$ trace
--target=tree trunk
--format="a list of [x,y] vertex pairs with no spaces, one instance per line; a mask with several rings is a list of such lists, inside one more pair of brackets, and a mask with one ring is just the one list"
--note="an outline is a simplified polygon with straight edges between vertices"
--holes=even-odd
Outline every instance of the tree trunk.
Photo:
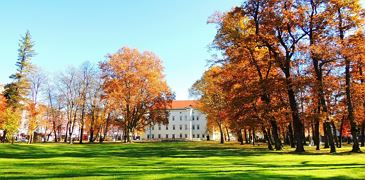
[[[360,149],[358,139],[358,134],[354,116],[353,111],[352,95],[351,90],[351,72],[350,70],[351,66],[351,62],[349,58],[345,57],[345,81],[346,86],[345,90],[346,94],[346,101],[347,109],[348,113],[347,113],[351,128],[351,134],[353,138],[353,143],[352,152],[361,152]],[[338,11],[339,25],[338,27],[339,29],[340,38],[343,42],[345,34],[343,26],[342,13],[340,8],[338,8]]]
[[315,117],[314,132],[314,142],[316,146],[316,150],[320,150],[320,143],[321,139],[320,134],[320,130],[319,132],[320,126],[319,117]]
[[324,121],[323,125],[324,137],[324,141],[325,143],[324,148],[329,148],[328,136],[326,124]]
[[57,135],[57,131],[56,126],[54,120],[53,123],[53,128],[54,138],[54,142],[57,143],[58,141],[58,140],[57,137],[58,139]]
[[225,127],[227,139],[228,142],[230,142],[230,138],[229,131],[227,127]]
[[332,128],[333,131],[334,139],[336,147],[338,147],[338,139],[336,129],[336,125],[335,127],[334,121],[331,121],[331,123],[333,130]]
[[245,144],[243,142],[242,129],[240,129],[237,131],[238,143],[239,141],[241,145]]
[[271,129],[267,129],[268,140],[269,140],[271,144],[274,144],[270,130]]
[[250,128],[248,131],[249,135],[248,133],[248,141],[250,145],[251,143],[252,137],[251,130]]
[[281,150],[282,148],[282,146],[281,141],[279,137],[278,130],[277,122],[275,121],[270,121],[272,129],[272,134],[274,139],[275,147],[276,150]]
[[127,142],[130,143],[132,142],[130,133],[133,131],[129,128],[128,127],[127,134]]
[[365,145],[365,121],[362,122],[361,133],[361,147],[364,147]]
[[263,126],[262,130],[263,128],[264,137],[267,142],[268,148],[270,150],[274,150],[271,144],[271,142],[268,136],[268,134],[265,128]]
[[255,144],[255,140],[256,140],[255,136],[256,132],[255,134],[255,128],[253,128],[252,131],[252,143],[253,147]]
[[326,126],[326,130],[330,147],[331,147],[330,152],[331,153],[335,153],[336,151],[336,150],[333,138],[331,126],[330,122],[326,122],[325,124]]
[[5,143],[6,139],[7,130],[3,130],[3,136],[1,138],[1,142],[4,143]]
[[219,125],[220,135],[220,143],[223,144],[224,144],[224,134],[222,126],[223,125]]
[[89,135],[89,142],[92,142],[90,143],[94,142],[94,115],[92,115],[90,124]]
[[293,87],[293,83],[290,76],[290,72],[288,67],[284,73],[286,77],[286,81],[287,91],[289,99],[289,104],[291,109],[292,115],[293,124],[294,130],[294,135],[296,142],[296,148],[295,152],[305,152],[303,144],[303,138],[302,134],[303,129],[303,125],[300,118],[298,109],[297,105],[297,101],[295,95],[295,93]]
[[247,138],[249,138],[247,133],[247,129],[245,127],[244,131],[245,143],[248,144],[249,144],[249,139]]
[[70,125],[69,122],[69,120],[66,125],[66,132],[64,142],[67,143],[68,136],[69,126]]
[[105,126],[103,136],[102,143],[106,138],[107,134],[109,125],[110,117],[110,112],[107,117]]
[[342,146],[343,136],[342,135],[344,123],[344,115],[341,120],[340,130],[339,134],[340,132],[339,139],[339,144],[338,148],[341,148]]
[[291,148],[295,148],[295,142],[293,132],[292,125],[293,124],[289,123],[288,130],[289,135],[289,139],[291,147]]

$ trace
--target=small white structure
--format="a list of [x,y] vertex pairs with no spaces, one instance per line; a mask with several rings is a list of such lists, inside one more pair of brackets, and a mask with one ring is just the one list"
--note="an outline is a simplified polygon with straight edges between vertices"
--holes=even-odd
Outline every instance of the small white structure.
[[169,121],[167,125],[159,124],[155,124],[150,126],[146,128],[143,138],[146,139],[152,139],[161,140],[165,139],[176,140],[207,140],[207,136],[209,135],[210,140],[214,140],[212,136],[209,132],[207,126],[207,122],[206,115],[202,113],[198,110],[196,108],[197,101],[191,100],[180,100],[178,101],[173,101],[171,110],[169,108]]

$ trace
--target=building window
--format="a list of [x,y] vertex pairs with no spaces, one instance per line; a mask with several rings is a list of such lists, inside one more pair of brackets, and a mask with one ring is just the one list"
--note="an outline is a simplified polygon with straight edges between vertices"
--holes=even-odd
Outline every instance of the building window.
[[194,114],[192,117],[192,120],[194,120]]
[[205,134],[202,134],[202,138],[205,138]]
[[193,126],[192,124],[192,130],[196,129],[195,128],[194,124]]
[[159,130],[161,130],[161,126],[159,124],[158,129]]
[[154,134],[152,134],[152,139],[154,139]]
[[180,116],[180,120],[182,120],[182,116]]
[[168,130],[168,125],[166,125],[166,130]]
[[172,138],[175,139],[175,134],[172,134]]
[[152,126],[152,130],[154,130],[154,126]]
[[172,120],[174,121],[175,120],[175,116],[172,116]]
[[147,139],[150,139],[150,135],[147,135]]
[[197,130],[201,129],[200,128],[198,124],[197,126]]
[[197,115],[196,120],[199,120],[199,116],[198,117]]
[[185,114],[185,122],[187,120],[187,116]]
[[195,138],[195,134],[191,135],[194,137],[192,138]]
[[197,134],[197,138],[201,137],[199,136],[201,135]]
[[166,140],[168,138],[168,134],[166,134]]
[[161,138],[161,134],[158,134],[158,138],[160,139]]
[[182,130],[182,125],[181,126],[180,124],[179,129]]
[[185,134],[185,138],[187,138],[187,134]]
[[188,128],[187,124],[185,124],[185,130],[189,129]]
[[180,134],[180,138],[182,138],[182,134]]
[[175,130],[175,125],[173,125],[173,130]]

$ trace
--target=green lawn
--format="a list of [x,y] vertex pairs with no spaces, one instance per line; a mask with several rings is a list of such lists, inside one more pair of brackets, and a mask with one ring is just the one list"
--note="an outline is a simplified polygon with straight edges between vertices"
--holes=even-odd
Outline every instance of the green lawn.
[[0,144],[0,179],[28,179],[51,178],[108,179],[124,178],[133,179],[172,179],[179,178],[212,179],[216,178],[223,179],[244,179],[281,178],[285,179],[296,178],[306,179],[319,178],[352,179],[350,178],[365,179],[365,154],[349,154],[350,147],[339,149],[337,154],[328,154],[329,149],[316,151],[311,147],[306,147],[307,152],[302,154],[291,153],[292,149],[286,149],[282,151],[266,151],[264,146],[258,146],[231,144],[220,145],[215,142],[171,142],[169,143],[144,143],[122,144],[76,144],[72,145],[62,144],[35,144],[31,145],[21,144]]

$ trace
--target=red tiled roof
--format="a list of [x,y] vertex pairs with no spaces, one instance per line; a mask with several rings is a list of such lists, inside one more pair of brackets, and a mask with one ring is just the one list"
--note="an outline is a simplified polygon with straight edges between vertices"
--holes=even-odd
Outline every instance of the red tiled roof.
[[176,100],[172,102],[172,104],[171,108],[174,109],[184,109],[188,107],[193,107],[194,109],[197,105],[198,101],[196,100]]

